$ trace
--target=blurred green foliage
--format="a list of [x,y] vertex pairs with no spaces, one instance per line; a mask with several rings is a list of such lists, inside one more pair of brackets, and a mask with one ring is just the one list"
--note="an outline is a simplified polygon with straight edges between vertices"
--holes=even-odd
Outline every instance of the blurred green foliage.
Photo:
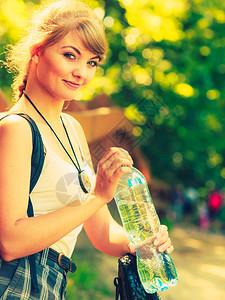
[[[87,0],[87,2],[103,20],[107,30],[109,45],[108,58],[105,65],[99,68],[98,73],[92,84],[81,93],[80,99],[87,101],[99,93],[107,93],[115,103],[125,109],[125,113],[136,125],[134,133],[140,141],[140,145],[151,163],[152,174],[172,184],[181,183],[198,187],[203,197],[210,190],[217,186],[223,187],[225,176],[225,116],[225,90],[224,86],[225,72],[225,2],[218,0],[130,0],[100,1]],[[15,43],[23,33],[23,26],[31,11],[38,5],[47,1],[35,1],[8,0],[0,2],[0,54],[8,43]],[[0,79],[1,87],[10,99],[10,86],[12,79],[2,67],[0,71]],[[0,59],[4,59],[3,53]]]

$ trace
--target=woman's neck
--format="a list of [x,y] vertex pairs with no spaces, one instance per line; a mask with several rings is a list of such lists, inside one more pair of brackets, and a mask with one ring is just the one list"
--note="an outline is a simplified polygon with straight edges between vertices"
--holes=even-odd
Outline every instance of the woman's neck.
[[[46,92],[41,91],[39,88],[32,87],[28,84],[24,92],[26,93],[26,94],[41,113],[53,127],[55,123],[56,124],[59,124],[60,120],[60,117],[62,110],[64,102],[63,100],[56,99],[52,96],[51,96]],[[26,106],[29,110],[30,111],[34,111],[34,113],[38,115],[31,103],[30,104],[27,98],[23,95],[21,98],[21,100]]]

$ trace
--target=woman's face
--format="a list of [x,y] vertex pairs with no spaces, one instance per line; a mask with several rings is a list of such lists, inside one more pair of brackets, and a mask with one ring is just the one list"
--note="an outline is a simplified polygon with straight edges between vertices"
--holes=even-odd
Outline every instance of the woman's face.
[[61,40],[52,46],[50,46],[34,55],[34,60],[36,64],[36,76],[38,84],[41,90],[55,98],[62,100],[69,100],[74,99],[77,93],[92,80],[95,74],[97,66],[100,60],[99,56],[98,56],[87,49],[77,33],[73,32],[70,32]]

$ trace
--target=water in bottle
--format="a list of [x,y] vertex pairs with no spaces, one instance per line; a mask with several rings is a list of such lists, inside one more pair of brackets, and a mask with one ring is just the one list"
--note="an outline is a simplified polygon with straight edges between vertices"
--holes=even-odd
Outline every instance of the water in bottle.
[[176,285],[177,281],[177,273],[171,257],[166,252],[158,253],[154,241],[159,229],[160,222],[157,214],[145,179],[141,172],[134,168],[132,168],[132,173],[123,175],[119,182],[114,198],[116,202],[123,225],[127,233],[129,240],[133,243],[136,250],[138,273],[143,286],[147,293],[154,293],[158,290],[162,291],[167,289],[170,286]]

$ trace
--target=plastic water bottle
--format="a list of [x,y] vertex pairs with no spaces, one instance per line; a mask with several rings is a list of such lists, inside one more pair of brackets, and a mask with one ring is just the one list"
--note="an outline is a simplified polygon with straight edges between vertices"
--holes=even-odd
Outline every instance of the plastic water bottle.
[[133,243],[136,250],[137,260],[137,266],[140,279],[147,293],[154,293],[158,290],[162,291],[167,289],[170,286],[175,286],[178,280],[176,270],[171,257],[166,252],[158,253],[154,245],[154,241],[159,230],[160,222],[157,214],[145,179],[141,172],[134,168],[132,168],[132,173],[123,175],[119,182],[114,198],[116,202],[123,225],[127,233],[129,240]]

